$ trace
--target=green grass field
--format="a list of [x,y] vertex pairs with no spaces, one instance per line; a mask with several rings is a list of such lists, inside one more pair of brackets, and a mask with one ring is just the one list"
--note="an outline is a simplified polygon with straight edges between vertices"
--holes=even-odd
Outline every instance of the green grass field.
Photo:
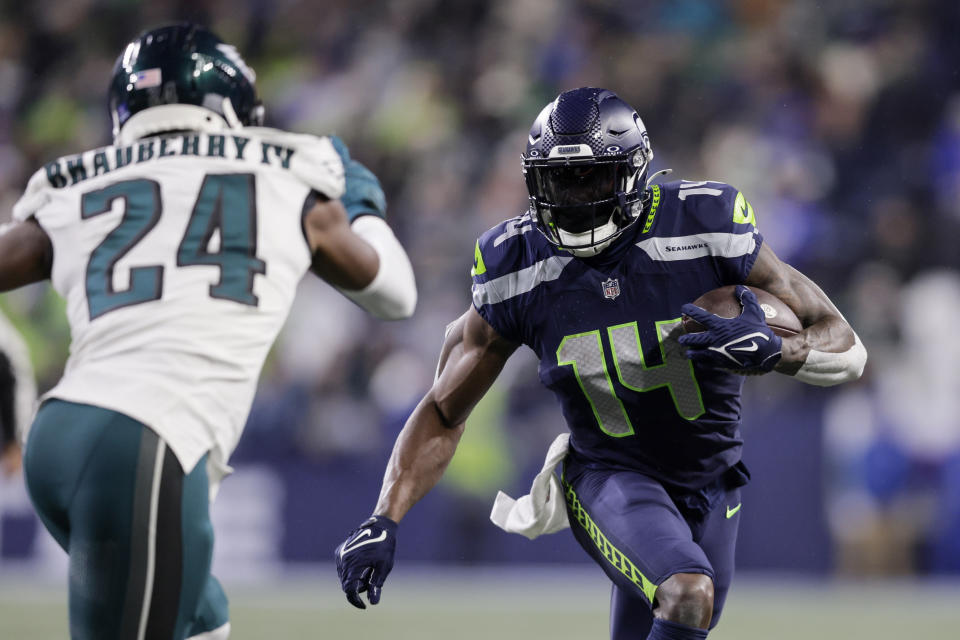
[[[224,581],[232,602],[233,640],[319,638],[388,638],[392,640],[478,639],[530,640],[540,638],[580,640],[606,638],[608,586],[597,570],[536,570],[428,571],[404,566],[388,583],[380,606],[357,612],[342,599],[330,567],[318,567],[317,572],[256,585]],[[867,638],[871,640],[920,640],[960,638],[960,583],[880,582],[847,583],[811,582],[750,576],[737,579],[720,626],[711,635],[711,640],[791,640]],[[7,576],[0,576],[0,638],[15,640],[66,639],[66,597],[61,589],[35,584],[17,584]]]

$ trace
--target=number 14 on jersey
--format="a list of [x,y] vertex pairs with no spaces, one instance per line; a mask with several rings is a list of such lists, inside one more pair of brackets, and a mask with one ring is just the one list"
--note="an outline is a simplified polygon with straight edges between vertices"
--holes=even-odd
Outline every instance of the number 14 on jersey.
[[[630,392],[646,392],[665,387],[669,390],[677,412],[685,419],[692,420],[704,414],[704,406],[692,364],[685,356],[683,347],[675,340],[677,332],[682,332],[681,320],[678,318],[654,323],[663,364],[648,366],[645,362],[636,321],[607,328],[605,333],[610,345],[615,373],[620,384]],[[579,385],[589,403],[601,430],[612,437],[624,437],[634,434],[634,429],[621,398],[617,395],[603,349],[601,329],[564,337],[557,350],[557,361],[560,366],[572,366]]]

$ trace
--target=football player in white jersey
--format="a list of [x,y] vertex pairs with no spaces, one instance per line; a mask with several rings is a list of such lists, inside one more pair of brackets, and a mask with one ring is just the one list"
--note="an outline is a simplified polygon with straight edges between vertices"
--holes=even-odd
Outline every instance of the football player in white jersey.
[[379,318],[410,317],[417,298],[411,263],[385,221],[383,194],[375,177],[349,156],[340,140],[264,129],[252,71],[234,49],[205,29],[187,24],[153,29],[131,42],[117,61],[110,92],[115,145],[53,160],[35,174],[14,210],[15,224],[0,236],[0,292],[48,278],[66,301],[72,336],[71,354],[62,379],[44,398],[25,444],[24,466],[29,492],[43,523],[69,555],[70,634],[74,640],[225,638],[230,634],[225,595],[210,571],[213,539],[208,507],[246,420],[262,364],[289,311],[299,280],[309,269]]

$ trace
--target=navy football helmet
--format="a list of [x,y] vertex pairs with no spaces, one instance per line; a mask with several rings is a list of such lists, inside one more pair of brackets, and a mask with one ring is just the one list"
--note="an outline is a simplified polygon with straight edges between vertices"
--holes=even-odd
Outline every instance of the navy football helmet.
[[261,125],[263,118],[263,109],[255,91],[255,73],[246,65],[234,46],[225,43],[208,29],[187,23],[162,27],[145,32],[129,43],[115,64],[109,92],[109,106],[115,142],[127,144],[146,135],[173,130],[197,130],[210,132],[247,125]]
[[537,226],[550,242],[581,257],[596,255],[640,217],[646,197],[646,177],[653,154],[645,127],[635,110],[611,91],[597,88],[583,87],[562,93],[542,110],[531,128],[523,161],[523,168],[530,199],[530,213]]

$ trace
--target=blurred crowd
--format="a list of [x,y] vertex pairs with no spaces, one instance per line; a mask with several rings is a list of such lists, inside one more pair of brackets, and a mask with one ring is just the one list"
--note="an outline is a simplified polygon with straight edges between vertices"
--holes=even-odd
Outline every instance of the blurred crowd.
[[[738,186],[754,205],[763,237],[778,254],[821,284],[858,331],[871,356],[864,380],[848,388],[820,392],[774,377],[751,381],[745,409],[746,461],[781,455],[775,431],[795,426],[817,446],[809,458],[796,461],[798,475],[810,481],[791,490],[817,504],[830,539],[812,566],[834,566],[853,573],[960,570],[960,339],[950,325],[960,301],[960,4],[953,0],[650,0],[442,0],[347,1],[192,0],[188,1],[40,0],[0,4],[0,222],[4,221],[32,171],[53,156],[110,143],[105,93],[114,60],[127,40],[143,29],[182,18],[204,23],[238,47],[255,70],[269,125],[311,133],[337,133],[381,179],[388,197],[389,219],[413,258],[421,295],[414,319],[389,325],[375,322],[318,280],[308,279],[267,367],[237,463],[275,469],[288,487],[284,519],[295,524],[311,501],[296,486],[317,486],[345,515],[322,515],[333,528],[332,542],[373,504],[388,451],[407,413],[430,383],[444,326],[468,308],[474,240],[482,231],[527,207],[520,160],[529,125],[542,107],[562,90],[585,85],[611,88],[636,107],[651,134],[655,169],[673,168],[673,178],[721,180]],[[562,422],[548,395],[537,387],[535,361],[517,357],[475,416],[438,499],[423,511],[474,534],[469,548],[447,550],[450,560],[502,559],[485,511],[497,488],[523,489]],[[42,389],[55,382],[65,357],[68,334],[57,297],[40,285],[0,300],[30,342]],[[789,394],[805,399],[797,410],[762,423],[755,418]],[[280,535],[286,559],[313,558],[295,531]],[[322,486],[349,475],[351,488]]]

